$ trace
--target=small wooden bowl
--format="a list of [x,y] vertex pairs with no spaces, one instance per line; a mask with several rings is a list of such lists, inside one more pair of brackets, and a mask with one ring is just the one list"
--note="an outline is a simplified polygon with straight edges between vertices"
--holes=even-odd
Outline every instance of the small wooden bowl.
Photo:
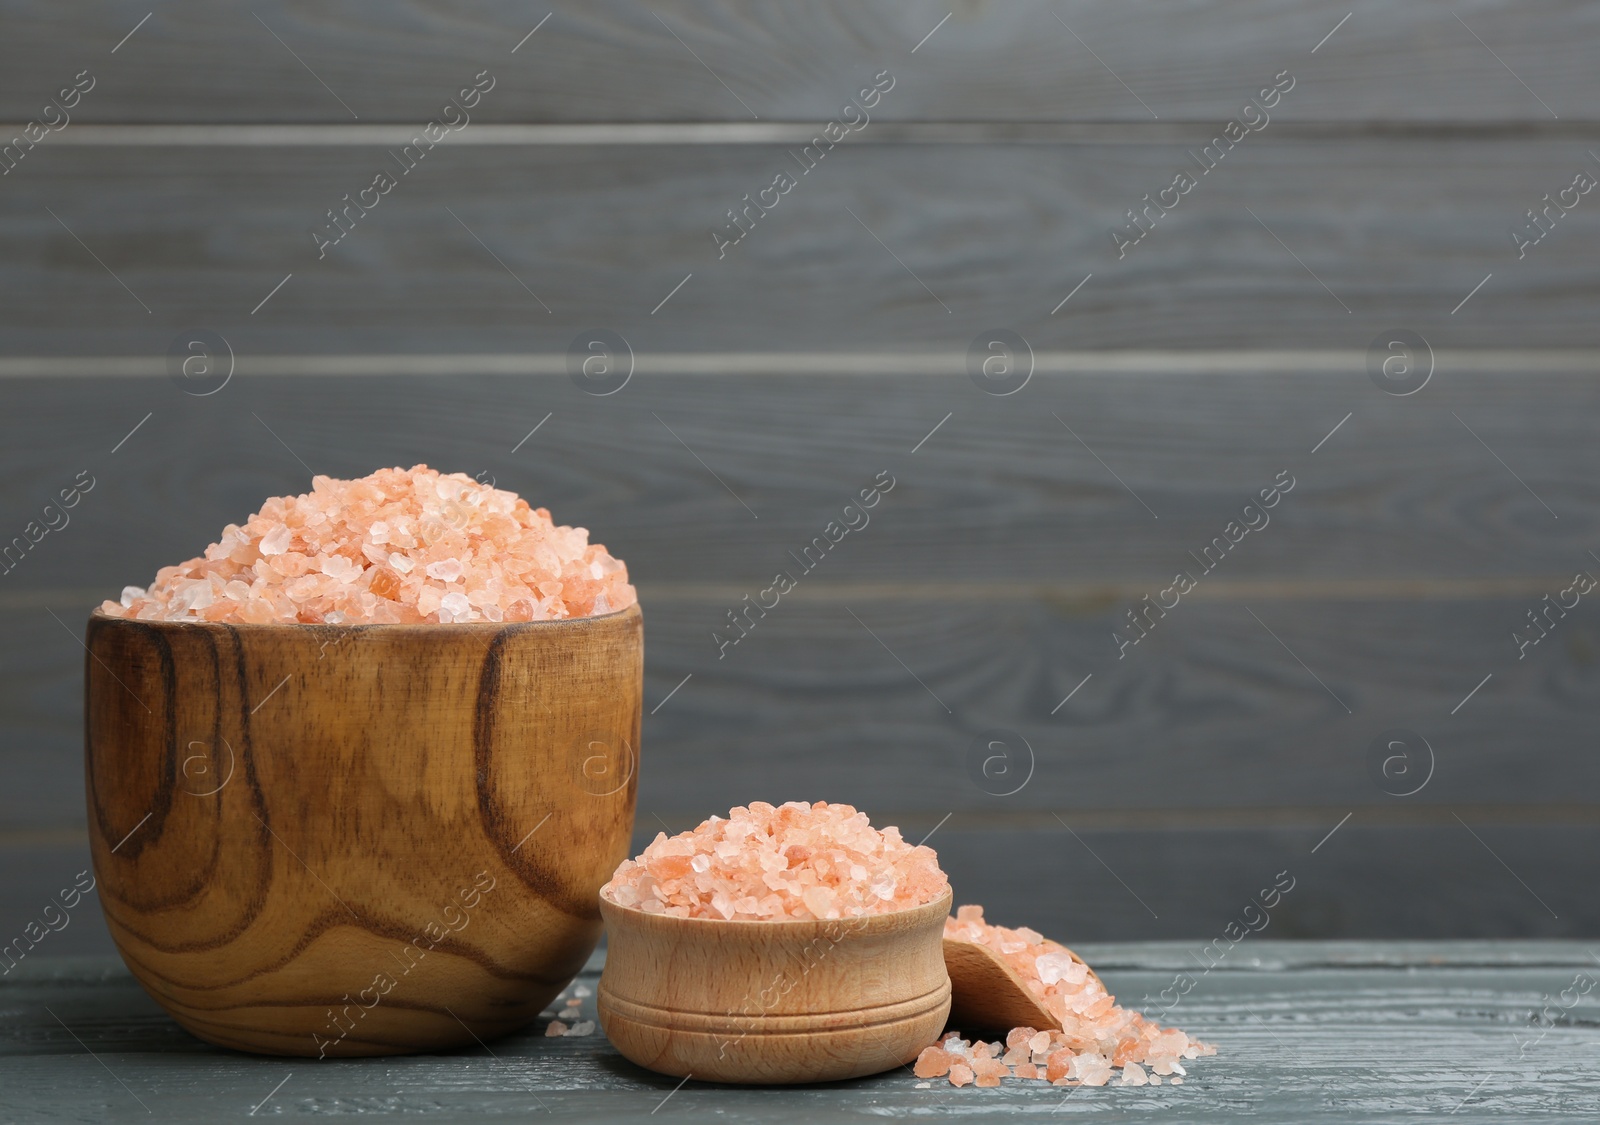
[[600,936],[597,891],[628,852],[634,811],[642,692],[642,615],[637,606],[607,616],[542,623],[338,626],[186,624],[130,621],[94,614],[87,632],[86,744],[89,833],[95,872],[112,938],[136,979],[184,1028],[217,1045],[277,1055],[354,1056],[452,1049],[513,1030],[535,1017],[583,965]]
[[948,892],[937,902],[893,913],[830,921],[727,921],[654,915],[599,899],[608,939],[607,956],[597,995],[599,1018],[611,1042],[632,1062],[663,1074],[730,1083],[781,1084],[841,1080],[880,1072],[912,1061],[944,1029],[952,992],[943,957],[942,929],[952,901]]

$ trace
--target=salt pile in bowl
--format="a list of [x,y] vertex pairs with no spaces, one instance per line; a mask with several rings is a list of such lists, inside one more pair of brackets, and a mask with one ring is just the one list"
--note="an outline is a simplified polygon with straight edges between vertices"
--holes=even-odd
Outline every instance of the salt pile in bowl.
[[610,902],[654,914],[739,921],[831,919],[888,913],[937,901],[950,887],[932,848],[905,844],[896,826],[875,830],[866,815],[845,804],[789,802],[779,806],[754,801],[670,838],[661,832],[637,859],[623,861],[601,892]]
[[953,1085],[999,1086],[1003,1078],[1042,1080],[1058,1086],[1105,1086],[1120,1068],[1122,1085],[1183,1084],[1183,1060],[1215,1054],[1215,1048],[1174,1029],[1164,1029],[1137,1012],[1117,1006],[1100,981],[1064,947],[1027,928],[1015,930],[986,923],[980,906],[963,906],[945,924],[944,938],[986,945],[1018,972],[1044,1008],[1061,1022],[1063,1031],[1042,1031],[1029,1027],[1011,1029],[1004,1043],[966,1040],[954,1032],[921,1053],[913,1071],[920,1078],[947,1077]]
[[125,587],[120,602],[106,601],[100,608],[107,616],[143,620],[310,624],[539,621],[606,614],[626,608],[638,601],[623,563],[589,540],[587,529],[554,525],[547,509],[534,509],[514,493],[483,485],[462,474],[444,474],[420,464],[409,470],[384,469],[354,481],[315,476],[310,494],[270,498],[243,526],[229,525],[201,558],[161,569],[149,588]]

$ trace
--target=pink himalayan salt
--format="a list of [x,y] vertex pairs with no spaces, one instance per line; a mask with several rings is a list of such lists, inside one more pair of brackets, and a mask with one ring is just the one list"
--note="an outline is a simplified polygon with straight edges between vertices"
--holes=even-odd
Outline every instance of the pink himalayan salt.
[[[1181,1060],[1216,1054],[1214,1048],[1173,1029],[1164,1029],[1134,1011],[1118,1007],[1096,978],[1064,947],[1027,928],[1015,930],[986,923],[980,906],[963,906],[945,923],[944,938],[986,945],[1016,970],[1045,1008],[1062,1021],[1063,1031],[1038,1031],[1030,1027],[1014,1028],[1006,1035],[1003,1058],[991,1060],[1002,1045],[968,1041],[955,1032],[923,1052],[922,1059],[937,1050],[945,1059],[962,1061],[948,1070],[952,1084],[964,1085],[976,1074],[978,1085],[998,1085],[999,1078],[1046,1079],[1054,1085],[1106,1085],[1120,1067],[1122,1085],[1160,1084],[1159,1075],[1184,1075]],[[955,1081],[956,1069],[971,1070],[964,1081]]]
[[661,832],[637,859],[623,861],[601,893],[617,905],[674,916],[734,920],[834,919],[892,912],[934,902],[947,892],[949,884],[931,847],[906,845],[896,827],[875,830],[866,815],[845,804],[789,802],[779,806],[754,801],[671,838]]
[[914,1067],[914,1075],[919,1078],[929,1078],[946,1076],[951,1066],[953,1057],[935,1044],[926,1048],[919,1054]]
[[147,620],[328,624],[547,620],[598,615],[622,609],[638,601],[623,563],[589,540],[586,529],[554,525],[547,509],[533,509],[514,493],[483,485],[462,474],[444,474],[419,464],[411,469],[383,469],[355,481],[316,476],[309,494],[270,498],[243,526],[229,525],[201,558],[160,570],[150,588],[125,587],[120,602],[105,601],[100,610],[110,616]]
[[975,1085],[982,1087],[998,1087],[1003,1077],[1013,1077],[1011,1068],[1001,1061],[993,1058],[975,1058],[971,1065],[976,1079]]

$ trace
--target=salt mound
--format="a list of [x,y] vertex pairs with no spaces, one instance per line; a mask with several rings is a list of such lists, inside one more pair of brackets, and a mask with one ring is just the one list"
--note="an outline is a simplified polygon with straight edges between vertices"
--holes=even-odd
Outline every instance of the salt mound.
[[201,558],[160,569],[150,588],[125,587],[120,602],[105,601],[100,610],[109,616],[142,620],[309,624],[537,621],[606,614],[636,603],[625,565],[588,540],[587,529],[554,525],[547,509],[533,509],[514,493],[483,485],[462,474],[442,474],[420,464],[409,470],[384,469],[354,481],[315,476],[310,494],[270,498],[243,526],[229,525]]
[[921,1053],[913,1071],[918,1078],[948,1077],[953,1085],[998,1086],[1003,1078],[1042,1080],[1057,1086],[1106,1085],[1120,1067],[1122,1085],[1160,1085],[1164,1077],[1177,1086],[1186,1072],[1181,1060],[1215,1054],[1215,1048],[1174,1029],[1164,1029],[1137,1012],[1120,1007],[1088,968],[1064,947],[1027,928],[1014,930],[985,923],[981,906],[961,906],[954,918],[946,919],[944,937],[987,946],[1018,972],[1044,1008],[1061,1021],[1063,1031],[1041,1031],[1028,1027],[1011,1029],[1004,1043],[966,1040],[954,1032]]
[[931,847],[906,845],[896,827],[874,830],[865,814],[845,804],[790,802],[780,806],[756,802],[732,809],[728,818],[712,817],[693,830],[669,838],[661,832],[637,859],[624,861],[601,891],[610,901],[650,913],[729,920],[836,919],[908,909],[940,899],[950,887]]

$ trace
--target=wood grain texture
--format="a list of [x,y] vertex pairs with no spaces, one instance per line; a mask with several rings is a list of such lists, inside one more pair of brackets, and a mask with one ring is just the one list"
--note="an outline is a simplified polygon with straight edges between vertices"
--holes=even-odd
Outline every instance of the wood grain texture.
[[[39,963],[24,977],[0,982],[0,998],[11,1015],[0,1030],[0,1072],[9,1106],[69,1123],[151,1119],[135,1096],[165,1120],[188,1123],[249,1114],[389,1114],[441,1121],[574,1114],[602,1123],[636,1120],[765,1122],[864,1122],[924,1114],[973,1121],[1058,1111],[1089,1121],[1141,1119],[1219,1124],[1242,1121],[1385,1122],[1447,1118],[1475,1125],[1530,1121],[1591,1122],[1597,1000],[1592,990],[1564,1009],[1561,998],[1582,972],[1595,977],[1593,942],[1284,942],[1253,938],[1184,996],[1166,1019],[1219,1046],[1219,1055],[1195,1062],[1183,1087],[1083,1089],[1073,1094],[1039,1084],[1008,1084],[996,1090],[918,1088],[908,1069],[843,1083],[784,1089],[721,1086],[654,1075],[627,1062],[601,1037],[545,1039],[536,1028],[495,1042],[496,1058],[476,1047],[445,1057],[418,1057],[400,1068],[378,1059],[307,1068],[218,1051],[187,1036],[113,962]],[[1160,1016],[1151,1003],[1179,972],[1193,971],[1197,942],[1082,946],[1121,1001]],[[601,966],[593,962],[577,982],[592,992]],[[593,1018],[593,1000],[582,1001],[583,1018]]]
[[[1570,140],[1277,142],[1271,128],[1247,138],[1204,177],[1190,155],[1215,135],[1198,125],[1184,144],[845,146],[807,170],[787,146],[438,147],[406,175],[384,148],[39,148],[6,179],[0,228],[10,250],[1,266],[0,349],[9,355],[164,355],[178,333],[204,326],[229,339],[243,377],[254,354],[532,352],[562,357],[580,333],[601,326],[623,335],[635,352],[910,350],[948,354],[941,371],[963,375],[974,336],[1000,326],[1018,331],[1037,349],[1336,347],[1362,355],[1379,332],[1407,326],[1440,347],[1591,347],[1590,295],[1600,283],[1592,246],[1600,209],[1580,204],[1521,261],[1508,231],[1583,168],[1600,175],[1587,145]],[[1184,168],[1201,181],[1123,258],[1110,234]],[[322,257],[310,233],[386,168],[399,181]],[[712,231],[736,231],[726,212],[786,171],[798,181],[737,245],[720,252]],[[1452,315],[1489,272],[1495,277]]]
[[[501,1],[464,9],[444,2],[352,3],[332,12],[301,3],[263,3],[246,12],[187,0],[162,6],[113,56],[109,53],[146,13],[131,6],[86,10],[23,0],[6,5],[8,82],[0,118],[26,121],[63,81],[87,64],[102,80],[77,113],[82,121],[425,121],[480,68],[489,67],[500,81],[474,113],[484,121],[828,119],[875,72],[888,66],[902,81],[880,108],[884,119],[1152,121],[1188,117],[1225,119],[1273,72],[1288,67],[1308,83],[1308,96],[1284,107],[1285,115],[1308,120],[1527,120],[1600,116],[1600,91],[1586,52],[1599,30],[1592,9],[1572,1],[1527,8],[1510,3],[1359,3],[1339,10],[1287,0],[1206,2],[1178,7],[1097,3],[850,3],[840,0],[739,3],[672,0],[647,7],[616,0],[557,9],[531,39],[526,36],[548,11]],[[1491,50],[1527,79],[1535,95],[1498,64]]]
[[90,618],[85,718],[90,837],[101,901],[118,949],[142,984],[187,1029],[212,1043],[264,1053],[326,1057],[445,1049],[511,1031],[531,1019],[580,966],[600,934],[595,892],[626,853],[636,790],[643,624],[637,607],[599,619],[456,630],[441,626],[320,627],[183,625]]
[[940,932],[952,906],[948,890],[938,901],[893,913],[827,921],[737,922],[650,915],[600,899],[607,935],[606,969],[597,987],[596,1008],[608,1039],[625,1058],[656,1073],[727,1083],[788,1084],[838,1081],[892,1070],[908,1063],[943,1030],[951,1007],[952,984],[946,970]]

